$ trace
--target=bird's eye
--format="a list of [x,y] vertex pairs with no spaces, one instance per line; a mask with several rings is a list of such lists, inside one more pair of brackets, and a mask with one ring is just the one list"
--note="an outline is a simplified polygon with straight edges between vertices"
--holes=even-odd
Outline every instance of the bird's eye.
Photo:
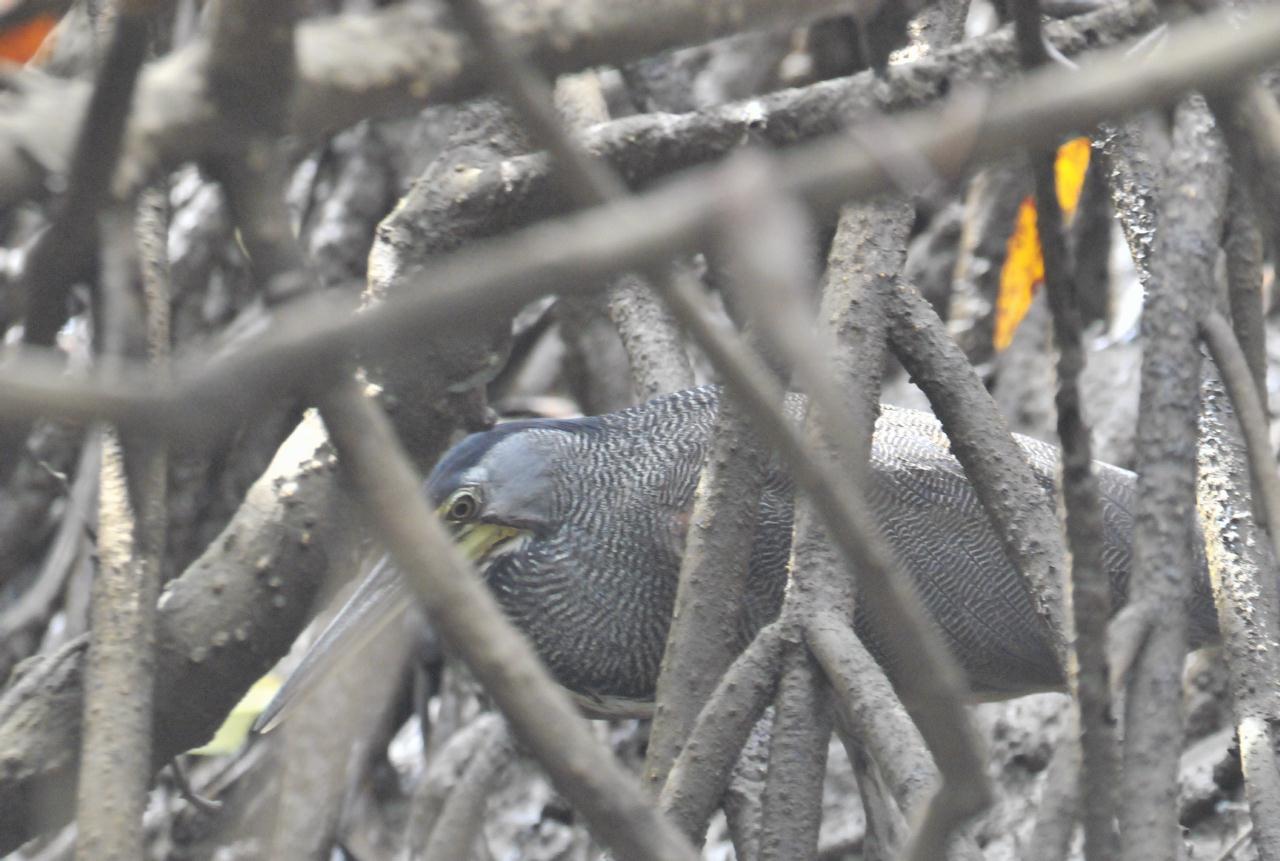
[[447,515],[450,520],[461,521],[469,520],[477,514],[479,507],[478,499],[471,492],[460,491],[450,500]]

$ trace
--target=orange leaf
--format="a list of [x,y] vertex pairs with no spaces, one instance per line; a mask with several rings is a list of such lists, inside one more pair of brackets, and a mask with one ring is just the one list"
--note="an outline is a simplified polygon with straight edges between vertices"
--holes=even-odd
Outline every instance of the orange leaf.
[[13,27],[0,32],[0,60],[6,60],[20,64],[25,63],[33,57],[57,22],[53,15],[41,14]]
[[1068,221],[1072,218],[1078,205],[1090,161],[1091,145],[1089,138],[1079,137],[1066,142],[1059,148],[1055,162],[1055,183],[1059,205]]
[[997,352],[1006,349],[1012,341],[1014,333],[1029,309],[1036,285],[1044,278],[1043,262],[1037,229],[1037,214],[1033,198],[1028,195],[1019,206],[1014,228],[1006,247],[1006,254],[1001,273],[996,309],[993,344]]
[[[1033,198],[1028,197],[1020,204],[1013,230],[1007,243],[1005,259],[1002,268],[996,305],[993,345],[997,351],[1002,351],[1011,343],[1015,332],[1030,307],[1035,290],[1044,277],[1044,267],[1037,227],[1036,209]],[[1055,182],[1059,205],[1068,224],[1078,205],[1090,159],[1090,140],[1086,137],[1080,137],[1066,142],[1059,148],[1055,162]]]

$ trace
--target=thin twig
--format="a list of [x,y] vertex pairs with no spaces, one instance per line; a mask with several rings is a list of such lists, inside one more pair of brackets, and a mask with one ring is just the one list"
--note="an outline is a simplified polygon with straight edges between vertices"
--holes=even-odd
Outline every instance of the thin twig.
[[[1056,147],[1049,147],[1029,152],[1036,193],[1037,226],[1044,263],[1044,280],[1053,317],[1054,337],[1058,353],[1056,398],[1057,429],[1062,448],[1062,493],[1070,555],[1071,613],[1074,653],[1073,687],[1080,713],[1083,815],[1086,858],[1102,860],[1115,857],[1118,839],[1113,825],[1116,754],[1108,681],[1106,627],[1111,615],[1111,584],[1102,560],[1103,530],[1098,481],[1093,472],[1090,429],[1084,418],[1079,379],[1084,367],[1081,312],[1074,270],[1067,247],[1063,216],[1058,200],[1055,173]],[[1030,69],[1050,62],[1041,33],[1039,0],[1021,0],[1014,4],[1014,16],[1025,65]]]
[[90,434],[83,445],[61,520],[34,583],[0,613],[0,642],[6,641],[16,633],[43,623],[50,615],[80,552],[97,487],[100,464],[99,434]]
[[806,640],[836,693],[836,708],[842,730],[858,739],[877,764],[894,798],[907,816],[923,810],[940,784],[938,771],[924,746],[923,738],[897,699],[878,665],[846,621],[835,614],[826,612],[807,620],[805,626]]
[[[160,587],[166,517],[165,497],[167,461],[162,444],[129,450],[132,463],[125,464],[125,447],[112,432],[103,429],[98,529],[101,570],[93,588],[78,792],[77,858],[132,859],[143,855],[143,818],[152,771],[152,741],[156,608]],[[135,82],[147,48],[147,22],[140,3],[126,3],[120,8],[73,167],[70,192],[54,229],[44,240],[67,243],[40,249],[41,265],[29,271],[29,295],[26,339],[47,346],[66,318],[66,295],[79,268],[87,262],[76,254],[92,246],[99,230],[98,211],[117,159]],[[103,277],[108,286],[98,292],[95,317],[105,367],[124,354],[123,327],[129,323],[119,298],[132,290],[134,234],[104,230],[104,239],[123,247],[109,247]],[[167,289],[157,284],[147,322],[165,334],[150,358],[162,373],[168,368]],[[125,467],[136,473],[135,495],[131,495]],[[119,225],[119,214],[103,224]],[[125,266],[110,267],[110,261],[123,261]]]
[[131,2],[122,6],[81,127],[67,178],[67,193],[60,202],[53,224],[33,247],[26,265],[25,278],[27,295],[24,342],[48,347],[67,318],[66,297],[74,279],[83,273],[90,262],[89,252],[96,244],[97,214],[108,195],[110,179],[120,156],[134,91],[147,49],[146,19]]
[[[138,446],[103,431],[98,532],[102,570],[94,585],[79,796],[78,857],[127,858],[142,845],[141,821],[152,770],[152,733],[156,619],[167,524],[167,454],[162,440],[147,440]],[[160,374],[167,369],[169,346],[169,300],[163,238],[165,223],[160,212],[146,205],[138,212],[136,232],[119,210],[103,221],[114,230],[104,230],[103,282],[97,311],[102,319],[102,363],[107,367],[128,348],[130,329],[145,332],[150,360]],[[140,269],[146,297],[139,308],[132,293]],[[132,252],[135,244],[144,251],[145,262],[139,263]],[[144,203],[155,204],[150,194]]]
[[[1227,275],[1227,294],[1232,326],[1251,373],[1263,415],[1268,412],[1266,322],[1263,267],[1264,243],[1252,199],[1244,189],[1246,175],[1236,166],[1233,170],[1223,242]],[[1252,492],[1256,521],[1265,525],[1269,523],[1263,491],[1254,486]]]
[[[77,857],[132,858],[142,847],[142,817],[152,770],[152,735],[156,616],[166,531],[167,455],[162,441],[148,440],[137,446],[103,431],[98,533],[102,570],[94,585],[80,781]],[[160,375],[167,371],[169,347],[169,298],[162,237],[166,223],[149,194],[134,220],[117,210],[104,220],[103,287],[97,305],[103,365],[109,368],[128,348],[128,330],[139,329],[145,333],[150,361]],[[134,297],[134,282],[140,272],[146,297],[140,308]],[[135,258],[134,245],[143,251],[141,263]]]
[[963,212],[955,266],[948,286],[947,307],[938,309],[941,315],[954,322],[971,321],[956,331],[954,336],[974,365],[990,362],[996,355],[996,310],[1003,264],[1023,200],[1031,192],[1030,177],[1024,158],[1018,157],[983,166],[967,183],[963,195]]
[[759,844],[761,861],[806,860],[816,858],[819,829],[822,817],[822,793],[826,767],[828,743],[832,728],[831,694],[825,680],[813,665],[812,659],[801,643],[784,656],[770,740],[769,765],[762,799]]
[[[865,482],[886,339],[885,304],[889,297],[885,287],[901,269],[914,210],[901,199],[891,199],[844,207],[831,248],[819,316],[824,338],[835,343],[835,349],[823,349],[840,379],[846,381],[844,397],[853,412],[863,417],[862,427],[841,424],[844,452],[824,433],[820,410],[811,410],[806,432],[813,445],[829,452],[844,474]],[[864,662],[839,666],[857,675],[835,678],[831,664],[824,665],[846,733],[855,727],[861,743],[892,770],[902,765],[911,770],[918,757],[927,765],[922,777],[932,788],[936,774],[917,731],[911,725],[882,671],[867,655]],[[857,652],[866,653],[849,627],[854,609],[850,586],[814,507],[801,497],[796,508],[791,583],[783,616],[798,621],[810,636],[816,623],[839,629]],[[866,727],[846,721],[862,693],[879,695],[874,708],[886,714],[900,713],[906,730],[898,740],[860,731]],[[749,272],[768,273],[785,257],[766,242],[756,248],[739,250],[739,266]],[[752,234],[786,238],[785,224],[759,226]],[[913,794],[905,810],[923,809],[930,799],[929,793]],[[775,302],[788,302],[786,292],[766,283],[764,294],[773,296]],[[781,313],[777,325],[803,326],[798,315]],[[958,857],[975,857],[975,848],[957,845]],[[789,269],[803,269],[803,263],[792,262]],[[905,757],[897,747],[898,742],[906,743]]]
[[781,626],[775,623],[761,630],[751,644],[734,662],[722,678],[698,717],[683,748],[673,764],[659,797],[661,807],[685,833],[702,835],[728,784],[734,765],[752,730],[775,693],[785,642]]
[[203,814],[210,816],[217,815],[223,808],[223,801],[207,798],[199,794],[192,786],[180,758],[176,757],[169,762],[169,769],[181,797]]
[[[652,786],[660,786],[695,717],[717,679],[733,658],[734,632],[746,562],[750,552],[750,529],[706,531],[715,509],[708,513],[706,494],[700,493],[694,517],[697,525],[677,593],[678,605],[688,612],[677,615],[663,660],[656,711],[655,741],[646,757],[646,778]],[[451,6],[482,54],[491,60],[488,65],[495,82],[515,106],[537,140],[549,151],[558,175],[572,198],[585,207],[626,197],[629,189],[606,165],[586,156],[564,129],[554,109],[551,88],[500,38],[478,0],[452,0]],[[719,541],[723,536],[732,539],[737,559],[711,561],[723,567],[717,585],[726,591],[712,602],[703,579],[708,576],[697,567],[703,560],[701,537]],[[676,372],[663,375],[672,379],[657,382],[675,385],[692,383],[692,370],[677,337],[674,352],[661,364],[672,365]],[[736,501],[728,516],[753,526],[756,503],[750,493]],[[625,291],[632,305],[652,301],[633,285],[613,287],[614,299],[622,300],[619,290]],[[748,460],[738,483],[755,481],[757,497],[763,473]],[[632,368],[642,389],[655,386],[644,386],[642,356],[633,351]],[[669,268],[653,264],[646,271],[661,282],[672,277]],[[618,326],[629,348],[653,346],[626,337],[627,325]],[[692,646],[702,638],[711,638],[711,656]],[[723,573],[735,560],[739,570],[733,574],[738,586]],[[627,323],[628,315],[618,316],[615,300],[610,309],[616,322]],[[722,608],[715,619],[713,605]],[[726,406],[731,421],[733,406]],[[744,519],[743,506],[750,506]],[[735,490],[747,491],[749,484]]]
[[502,717],[493,711],[478,716],[453,733],[431,752],[425,770],[413,792],[405,825],[405,844],[411,858],[429,857],[423,853],[451,793],[466,770],[468,763],[476,756],[480,755],[501,735],[506,735]]
[[[808,226],[802,213],[786,200],[759,193],[767,190],[749,183],[740,194],[727,194],[721,253],[740,306],[756,321],[773,352],[789,363],[794,357],[793,345],[814,327],[805,306],[813,277]],[[786,653],[771,730],[769,762],[763,794],[759,838],[761,858],[809,858],[816,854],[822,795],[822,782],[832,721],[829,688],[804,648],[793,648]],[[874,298],[863,302],[870,286],[845,271],[827,282],[820,313],[818,344],[836,345],[835,330],[853,328],[837,351],[818,349],[852,385],[847,406],[862,419],[860,426],[840,424],[842,438],[854,441],[847,448],[848,463],[832,458],[854,482],[865,476],[884,344],[882,319],[877,317]],[[832,600],[852,614],[849,580],[839,564],[829,564],[833,554],[817,513],[803,494],[797,499],[786,601],[782,611],[783,623],[797,625],[818,604],[826,606]],[[841,449],[827,440],[819,406],[809,404],[805,436],[828,452]],[[851,242],[847,228],[837,238],[842,248]],[[905,245],[905,230],[893,251],[900,255]]]
[[1243,847],[1252,837],[1253,829],[1253,825],[1251,822],[1246,824],[1237,836],[1226,846],[1222,850],[1213,861],[1230,861],[1235,855],[1236,851]]
[[852,767],[866,822],[862,844],[862,857],[868,861],[883,861],[898,857],[905,842],[908,829],[905,817],[881,778],[876,765],[866,753],[859,747],[858,740],[837,723],[837,731]]
[[[571,351],[571,379],[582,379],[580,397],[584,413],[606,413],[632,404],[637,393],[642,401],[658,394],[678,390],[691,373],[684,339],[668,312],[644,281],[633,274],[614,279],[603,295],[566,295],[559,298],[560,335]],[[580,137],[586,128],[609,121],[610,116],[598,73],[591,71],[559,77],[555,85],[556,112],[564,116],[566,124]],[[615,370],[606,359],[615,350],[601,329],[615,329],[629,368]],[[623,392],[623,376],[628,379]]]
[[894,353],[925,393],[946,432],[953,452],[978,496],[1010,561],[1024,578],[1031,602],[1042,622],[1041,631],[1060,658],[1067,651],[1061,581],[1065,563],[1060,529],[1051,504],[991,396],[936,312],[914,287],[900,283],[894,289],[894,300],[888,303],[890,318],[890,343]]
[[[1242,176],[1250,178],[1243,187],[1271,243],[1280,242],[1280,157],[1280,108],[1274,95],[1255,79],[1248,79],[1231,88],[1215,87],[1206,89],[1207,102],[1224,139],[1235,169]],[[1220,9],[1231,5],[1215,0],[1198,0],[1193,4],[1208,9]]]
[[[238,237],[248,256],[257,291],[268,308],[319,286],[294,238],[285,199],[288,165],[276,138],[285,123],[285,112],[295,79],[294,24],[300,5],[292,0],[266,4],[251,0],[227,0],[216,7],[210,25],[208,75],[209,99],[236,133],[224,152],[208,163],[208,170],[221,184]],[[342,778],[348,763],[360,769],[367,754],[368,723],[376,723],[390,696],[400,646],[381,640],[377,654],[387,667],[377,680],[354,690],[376,702],[353,711],[339,709],[320,730],[312,714],[289,726],[281,742],[282,757],[295,758],[303,749],[309,755],[283,777],[266,841],[272,855],[286,847],[301,854],[323,852],[330,843],[343,799]],[[328,677],[329,684],[342,685],[346,680],[341,673]],[[319,788],[299,794],[298,787],[313,783]],[[303,804],[290,803],[297,798],[306,798]]]
[[500,725],[498,730],[486,737],[486,745],[475,753],[449,795],[435,823],[430,840],[424,851],[423,858],[469,858],[477,839],[481,838],[486,804],[496,782],[505,767],[510,764],[514,751],[504,726]]
[[766,709],[752,729],[742,750],[739,754],[727,787],[720,802],[735,855],[742,861],[758,861],[759,853],[762,795],[768,766],[768,743],[772,734],[773,711]]
[[1228,295],[1233,325],[1255,385],[1263,413],[1267,413],[1268,394],[1263,269],[1264,244],[1252,206],[1238,186],[1246,184],[1238,170],[1234,170],[1232,189],[1228,204],[1227,225],[1224,240],[1228,277]]

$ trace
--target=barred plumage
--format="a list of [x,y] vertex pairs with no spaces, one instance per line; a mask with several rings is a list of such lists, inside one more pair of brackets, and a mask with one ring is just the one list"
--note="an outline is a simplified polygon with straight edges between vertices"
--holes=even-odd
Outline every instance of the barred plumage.
[[[720,390],[709,386],[668,395],[614,414],[571,420],[513,422],[467,438],[444,456],[427,481],[427,492],[437,508],[461,488],[473,488],[480,499],[482,521],[520,527],[532,534],[517,544],[498,546],[480,567],[504,612],[529,638],[558,681],[575,694],[587,710],[599,714],[645,714],[652,699],[673,605],[687,518],[714,423]],[[1063,681],[1020,577],[1009,561],[935,418],[917,411],[885,407],[875,429],[869,498],[891,547],[966,673],[974,693],[983,698],[1012,696],[1060,687]],[[742,641],[777,615],[784,592],[794,488],[781,464],[773,464],[766,480],[742,613]],[[1118,606],[1124,600],[1129,572],[1134,474],[1098,463],[1104,522],[1104,558]],[[1212,596],[1201,559],[1192,598],[1190,636],[1194,647],[1218,636]],[[1017,437],[1046,493],[1045,504],[1052,505],[1058,451],[1043,442]],[[854,625],[874,655],[882,659],[878,621],[859,608]],[[345,621],[360,615],[358,594],[334,623],[338,634],[318,642],[340,638]],[[804,401],[795,395],[789,405],[798,416]]]

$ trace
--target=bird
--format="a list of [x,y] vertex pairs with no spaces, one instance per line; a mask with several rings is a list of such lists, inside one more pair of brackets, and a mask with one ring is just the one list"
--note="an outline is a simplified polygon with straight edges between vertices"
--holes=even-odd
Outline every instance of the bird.
[[[687,525],[703,464],[714,433],[721,388],[711,385],[665,395],[615,413],[578,418],[516,420],[467,436],[444,454],[425,481],[424,492],[513,624],[523,632],[554,678],[589,717],[649,717],[673,610]],[[964,673],[975,701],[1063,689],[1065,680],[1021,576],[1009,559],[936,418],[927,412],[884,405],[876,421],[866,495],[893,554]],[[768,459],[737,628],[739,649],[779,614],[786,584],[795,488],[785,465],[775,457]],[[376,565],[304,657],[255,726],[261,731],[277,723],[287,706],[332,657],[385,623],[412,600],[392,562],[386,558]],[[1128,470],[1095,461],[1103,524],[1102,555],[1117,609],[1127,597],[1137,476]],[[1202,550],[1197,549],[1189,608],[1189,646],[1197,649],[1218,639],[1216,614]],[[1045,494],[1044,505],[1053,505],[1059,453],[1051,444],[1014,434]],[[885,663],[880,622],[859,604],[852,621],[875,658]],[[788,409],[797,416],[803,409],[803,395],[789,395]],[[885,665],[891,680],[901,668]]]

